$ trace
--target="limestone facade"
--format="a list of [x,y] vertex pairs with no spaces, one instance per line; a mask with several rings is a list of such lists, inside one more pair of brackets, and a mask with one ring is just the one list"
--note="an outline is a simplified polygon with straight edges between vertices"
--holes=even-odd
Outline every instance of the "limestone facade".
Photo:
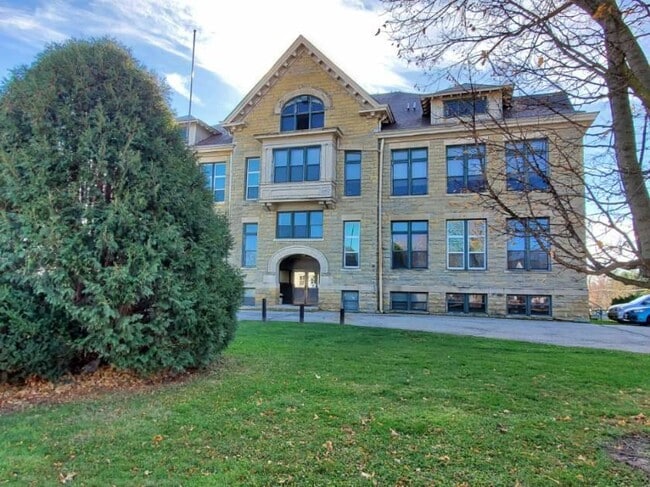
[[[475,147],[478,138],[485,148],[484,173],[497,188],[506,189],[505,135],[498,128],[506,122],[521,134],[521,140],[546,140],[550,177],[570,181],[575,172],[563,170],[555,140],[571,141],[571,170],[582,165],[582,135],[595,116],[566,109],[562,114],[547,105],[554,97],[544,97],[545,103],[521,108],[522,100],[512,98],[512,86],[472,86],[471,95],[486,107],[471,132],[458,101],[467,99],[467,85],[428,95],[398,93],[370,96],[308,41],[300,37],[211,135],[201,121],[185,118],[179,122],[193,128],[189,140],[202,164],[224,164],[225,190],[214,208],[228,216],[234,243],[230,260],[243,271],[246,290],[245,305],[305,303],[333,311],[343,307],[369,312],[466,313],[493,316],[527,316],[580,320],[588,319],[587,277],[554,263],[552,248],[545,251],[550,263],[545,269],[508,268],[507,218],[485,206],[483,196],[472,191],[449,192],[449,148]],[[298,97],[319,102],[323,111],[309,116],[306,128],[280,130],[284,111]],[[526,259],[533,258],[534,240],[524,237]],[[543,214],[530,214],[530,218],[554,218],[545,210]],[[460,253],[452,257],[452,245],[461,245]],[[509,191],[506,196],[517,202],[517,191]],[[300,125],[306,120],[302,114],[292,121]],[[291,157],[283,174],[283,157]],[[360,167],[360,179],[357,184],[354,169]],[[353,196],[346,196],[346,185],[350,186]],[[459,110],[453,117],[444,110]],[[453,235],[452,227],[465,233]]]

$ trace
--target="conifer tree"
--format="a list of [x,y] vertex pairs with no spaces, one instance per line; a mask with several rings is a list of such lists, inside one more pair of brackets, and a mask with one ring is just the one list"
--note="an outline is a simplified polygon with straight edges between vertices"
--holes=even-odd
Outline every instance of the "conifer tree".
[[95,361],[145,372],[161,369],[181,370],[207,365],[233,338],[243,285],[239,273],[226,262],[231,244],[226,218],[215,213],[194,158],[182,141],[158,79],[137,63],[128,51],[110,39],[73,40],[47,48],[31,66],[15,70],[0,91],[0,373],[6,378],[20,378],[29,374],[52,375]]

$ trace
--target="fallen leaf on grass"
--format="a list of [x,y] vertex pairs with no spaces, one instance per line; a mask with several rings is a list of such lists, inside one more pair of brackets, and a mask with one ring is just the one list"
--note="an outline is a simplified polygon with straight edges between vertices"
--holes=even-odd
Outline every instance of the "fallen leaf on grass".
[[76,476],[76,472],[70,472],[65,474],[61,472],[60,474],[59,472],[59,482],[63,484],[66,484],[72,481],[73,481]]

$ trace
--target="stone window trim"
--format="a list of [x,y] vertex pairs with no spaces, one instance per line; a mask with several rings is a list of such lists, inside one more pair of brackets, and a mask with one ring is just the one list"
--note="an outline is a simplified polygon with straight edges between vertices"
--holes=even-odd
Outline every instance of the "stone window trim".
[[274,107],[273,113],[276,115],[281,115],[283,107],[291,100],[302,95],[309,95],[320,99],[326,111],[332,109],[333,106],[331,97],[325,92],[317,88],[311,87],[304,87],[286,93],[281,97],[279,98]]
[[[336,158],[338,141],[342,134],[338,128],[314,131],[298,132],[290,132],[279,134],[265,134],[256,136],[256,139],[262,143],[262,148],[259,202],[264,203],[269,203],[289,201],[320,201],[331,202],[335,201],[336,179]],[[319,181],[276,183],[274,181],[273,153],[275,149],[286,149],[306,146],[320,146],[320,172]]]
[[284,133],[291,132],[323,128],[325,125],[325,108],[321,99],[315,96],[302,94],[290,99],[282,108],[280,116],[280,132]]

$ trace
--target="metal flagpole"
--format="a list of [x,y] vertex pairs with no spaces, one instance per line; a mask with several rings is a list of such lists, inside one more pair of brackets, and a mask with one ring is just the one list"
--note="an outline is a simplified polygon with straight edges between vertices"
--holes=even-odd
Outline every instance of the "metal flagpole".
[[192,105],[193,83],[194,74],[195,54],[196,32],[196,28],[193,31],[193,42],[192,51],[191,74],[190,83],[189,104],[188,117],[191,117],[192,109]]

